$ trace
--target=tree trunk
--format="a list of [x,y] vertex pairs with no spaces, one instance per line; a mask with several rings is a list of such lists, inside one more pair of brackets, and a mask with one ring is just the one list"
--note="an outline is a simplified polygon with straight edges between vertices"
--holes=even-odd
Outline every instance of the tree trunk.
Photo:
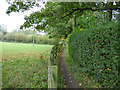
[[73,33],[75,31],[76,23],[76,17],[77,16],[73,15]]
[[[109,21],[113,20],[112,19],[112,10],[107,11],[109,12]],[[113,2],[110,2],[110,6],[114,5],[113,4]]]
[[35,32],[33,30],[33,48],[34,46],[35,36]]
[[120,30],[120,10],[119,13],[117,17],[118,19],[118,30]]
[[109,21],[113,20],[112,19],[112,10],[110,10],[109,13]]

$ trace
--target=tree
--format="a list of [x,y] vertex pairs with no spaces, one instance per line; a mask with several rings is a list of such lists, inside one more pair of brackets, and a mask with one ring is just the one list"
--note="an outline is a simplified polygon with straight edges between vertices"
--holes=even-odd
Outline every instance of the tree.
[[[56,36],[61,38],[62,37],[66,38],[72,31],[72,23],[70,23],[74,15],[76,16],[76,20],[85,14],[84,11],[87,11],[89,13],[94,13],[95,11],[100,12],[104,12],[105,10],[110,13],[108,14],[110,18],[108,19],[111,20],[111,12],[112,10],[116,10],[116,11],[120,10],[120,3],[118,2],[116,2],[116,5],[114,5],[110,2],[107,2],[106,4],[102,2],[96,2],[98,3],[92,2],[46,2],[45,4],[45,8],[43,8],[39,11],[33,13],[29,16],[25,16],[27,17],[23,18],[27,21],[20,27],[23,28],[23,27],[28,28],[34,26],[35,29],[39,31],[43,30],[49,34],[53,37],[57,37]],[[13,2],[9,8],[8,8],[7,12],[8,14],[12,12],[18,12],[20,11],[25,12],[23,11],[28,10],[34,6],[38,6],[39,7],[38,3],[34,2]]]
[[1,32],[3,36],[2,35],[2,40],[5,40],[6,39],[5,36],[7,32],[7,26],[2,24],[1,26],[0,24],[0,32]]
[[3,24],[1,25],[0,26],[0,32],[1,32],[5,35],[7,32],[7,26]]
[[0,32],[0,41],[3,40],[3,36],[4,36],[2,32]]

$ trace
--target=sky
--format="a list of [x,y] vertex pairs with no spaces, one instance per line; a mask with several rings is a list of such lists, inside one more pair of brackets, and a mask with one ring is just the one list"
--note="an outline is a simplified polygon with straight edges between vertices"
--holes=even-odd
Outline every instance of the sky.
[[[25,22],[24,17],[26,15],[28,15],[33,12],[40,10],[40,8],[34,7],[36,8],[29,10],[31,11],[26,11],[23,13],[19,12],[15,13],[15,12],[10,13],[10,16],[6,14],[6,12],[9,6],[11,6],[5,1],[7,0],[0,0],[0,26],[2,24],[6,26],[7,28],[7,32],[12,32],[14,30],[19,29],[19,26],[23,24]],[[41,6],[44,7],[44,5]]]

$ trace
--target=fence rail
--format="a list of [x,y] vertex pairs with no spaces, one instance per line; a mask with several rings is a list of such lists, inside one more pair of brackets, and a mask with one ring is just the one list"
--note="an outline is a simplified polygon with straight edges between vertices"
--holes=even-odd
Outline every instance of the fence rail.
[[48,88],[52,88],[53,89],[57,88],[57,66],[54,65],[53,67],[51,64],[51,57],[50,59],[51,53],[53,48],[52,48],[49,55],[48,62],[49,62],[48,67]]
[[49,64],[48,65],[48,88],[57,89],[57,80],[58,76],[57,78],[58,72],[58,65],[57,67],[58,63],[56,63],[55,59],[57,58],[59,54],[57,53],[60,53],[62,50],[63,45],[61,44],[56,44],[58,45],[54,45],[51,50],[49,56],[48,60]]

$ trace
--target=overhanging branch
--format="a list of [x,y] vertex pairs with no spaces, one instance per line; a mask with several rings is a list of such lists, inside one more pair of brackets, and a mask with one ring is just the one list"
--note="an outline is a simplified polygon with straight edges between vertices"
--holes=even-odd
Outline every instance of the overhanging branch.
[[93,11],[106,10],[120,10],[120,7],[110,7],[108,8],[100,8],[96,9],[90,8],[81,8],[73,9],[73,11],[72,11],[68,14],[62,17],[63,18],[64,18],[70,15],[76,11],[81,10],[79,11],[89,10]]

